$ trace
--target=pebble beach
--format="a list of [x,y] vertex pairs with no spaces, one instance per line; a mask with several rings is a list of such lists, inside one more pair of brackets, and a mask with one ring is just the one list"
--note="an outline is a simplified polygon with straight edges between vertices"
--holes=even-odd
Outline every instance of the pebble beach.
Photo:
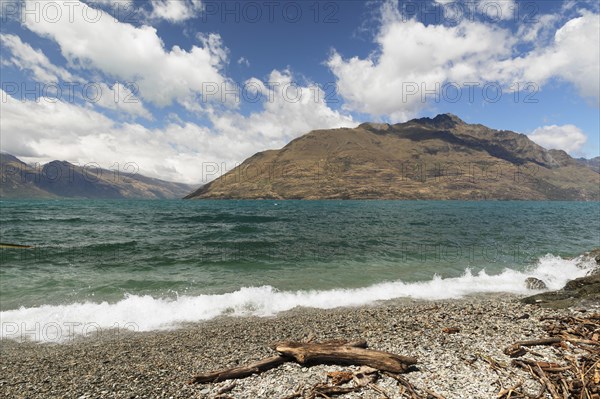
[[[445,301],[422,301],[400,300],[381,302],[368,306],[326,310],[307,308],[298,308],[270,317],[222,317],[204,322],[185,325],[173,330],[148,332],[106,332],[57,344],[22,342],[6,339],[1,341],[0,398],[284,398],[297,393],[301,394],[316,384],[326,382],[328,373],[334,371],[357,371],[357,366],[318,365],[307,367],[291,362],[257,375],[238,380],[204,384],[188,384],[195,374],[249,363],[275,354],[269,346],[278,341],[312,339],[317,342],[334,339],[365,339],[371,348],[419,358],[417,368],[403,376],[418,389],[446,398],[495,398],[502,389],[523,381],[523,389],[536,396],[541,386],[516,367],[491,367],[490,361],[503,365],[510,364],[510,358],[503,353],[504,348],[517,341],[544,337],[543,324],[548,318],[599,312],[600,304],[563,310],[546,309],[520,303],[517,296],[485,295]],[[366,388],[357,392],[336,396],[340,398],[402,398],[401,389],[393,378],[383,375],[376,383],[379,390]],[[551,361],[558,355],[554,347],[544,346],[525,356],[541,357]],[[458,328],[458,333],[448,334],[444,328]]]

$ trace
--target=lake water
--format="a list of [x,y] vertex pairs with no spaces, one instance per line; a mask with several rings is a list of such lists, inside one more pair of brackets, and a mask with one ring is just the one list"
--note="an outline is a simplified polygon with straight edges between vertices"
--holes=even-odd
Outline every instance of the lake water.
[[[457,298],[468,294],[497,292],[528,293],[523,281],[529,275],[543,279],[550,288],[561,288],[567,280],[584,275],[588,270],[560,257],[576,256],[600,245],[600,204],[579,202],[524,202],[392,201],[187,201],[80,200],[14,201],[0,201],[1,242],[32,245],[31,249],[0,249],[0,314],[3,338],[13,338],[46,326],[96,326],[100,328],[128,325],[140,330],[171,328],[182,322],[205,320],[220,315],[269,315],[298,306],[331,307],[361,305],[377,300],[407,297],[425,299]],[[39,333],[28,333],[32,339],[48,340]]]

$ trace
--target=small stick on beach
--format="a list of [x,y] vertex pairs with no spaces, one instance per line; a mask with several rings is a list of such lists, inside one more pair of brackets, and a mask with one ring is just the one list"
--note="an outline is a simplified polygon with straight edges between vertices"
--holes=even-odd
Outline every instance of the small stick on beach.
[[563,339],[559,337],[551,337],[549,338],[537,339],[535,340],[519,341],[511,345],[504,349],[504,353],[508,356],[513,357],[518,357],[522,356],[528,352],[522,347],[536,346],[539,345],[551,345],[559,343],[563,341]]
[[202,383],[217,382],[232,379],[244,378],[256,373],[258,373],[269,370],[290,360],[280,355],[263,359],[245,366],[223,369],[207,373],[199,374],[192,379],[190,383]]

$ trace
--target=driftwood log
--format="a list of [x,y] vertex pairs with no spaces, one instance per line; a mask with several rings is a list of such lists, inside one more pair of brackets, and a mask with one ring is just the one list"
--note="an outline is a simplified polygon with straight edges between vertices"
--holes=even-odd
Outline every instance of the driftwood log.
[[303,365],[316,364],[365,365],[381,371],[400,373],[406,372],[409,366],[417,363],[416,358],[397,355],[392,353],[366,349],[367,345],[366,341],[356,341],[337,340],[317,343],[283,342],[272,346],[280,354],[243,366],[223,369],[197,375],[189,383],[202,383],[217,382],[232,379],[244,378],[253,374],[266,371],[289,361],[295,361]]
[[274,349],[282,355],[292,358],[297,362],[301,364],[327,364],[350,365],[362,365],[371,367],[381,371],[386,371],[394,373],[404,373],[410,365],[416,364],[417,358],[398,355],[388,352],[380,351],[345,345],[332,345],[329,343],[311,343],[289,342],[283,342],[275,345]]

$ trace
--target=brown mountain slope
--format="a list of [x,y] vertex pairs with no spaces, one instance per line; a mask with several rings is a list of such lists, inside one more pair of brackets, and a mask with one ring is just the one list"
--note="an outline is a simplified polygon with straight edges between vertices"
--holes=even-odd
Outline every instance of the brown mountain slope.
[[130,174],[125,171],[118,173],[114,171],[98,168],[77,166],[65,161],[53,161],[43,165],[28,165],[10,154],[1,153],[0,158],[0,198],[77,198],[100,199],[156,199],[181,198],[194,187],[186,184],[165,181],[148,177],[135,173]]
[[9,154],[4,153],[0,153],[0,198],[57,198],[57,196],[38,187],[34,182],[34,169],[29,166],[17,158]]
[[288,199],[466,199],[599,200],[600,175],[579,163],[563,151],[547,150],[534,143],[525,135],[507,131],[497,131],[478,124],[467,124],[454,115],[446,114],[432,118],[422,118],[395,125],[366,123],[352,129],[316,130],[294,140],[280,150],[271,150],[258,153],[244,161],[241,165],[189,195],[185,198]]
[[581,164],[590,168],[595,171],[595,172],[600,173],[600,156],[597,157],[589,159],[582,158],[578,158],[577,161]]

